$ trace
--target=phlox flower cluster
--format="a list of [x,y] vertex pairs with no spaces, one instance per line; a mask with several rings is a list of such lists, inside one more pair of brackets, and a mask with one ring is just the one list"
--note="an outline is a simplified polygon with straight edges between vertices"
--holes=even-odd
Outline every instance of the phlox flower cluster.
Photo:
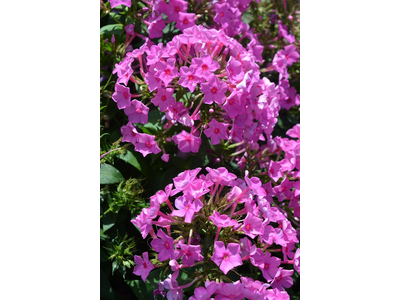
[[[143,238],[151,237],[150,244],[156,256],[150,260],[148,252],[143,253],[143,257],[135,256],[136,265],[133,272],[145,281],[150,272],[157,268],[161,268],[165,279],[160,282],[154,292],[155,297],[158,293],[169,300],[183,300],[183,291],[191,286],[194,293],[189,300],[212,299],[289,299],[289,295],[285,290],[293,285],[293,275],[295,271],[300,273],[300,253],[298,232],[280,208],[275,205],[275,199],[285,192],[296,193],[298,187],[287,182],[282,184],[278,189],[271,188],[271,184],[263,184],[258,177],[250,177],[247,171],[243,180],[223,167],[215,169],[207,167],[205,174],[201,174],[201,168],[186,170],[173,179],[173,183],[168,185],[150,198],[150,206],[144,209],[132,222],[140,231]],[[241,275],[241,269],[246,263],[259,271],[259,277],[252,278]],[[179,276],[181,272],[189,274],[188,283],[179,282]],[[232,281],[228,276],[233,273],[240,276],[240,280]]]
[[[157,154],[163,150],[163,144],[174,142],[181,152],[198,152],[202,139],[202,134],[209,138],[212,145],[223,143],[255,143],[272,139],[271,135],[281,107],[280,102],[286,89],[276,85],[265,78],[261,78],[257,59],[253,53],[247,50],[236,40],[228,36],[221,30],[207,29],[200,25],[184,29],[182,34],[176,36],[164,46],[162,44],[154,45],[148,38],[140,48],[128,53],[122,62],[116,65],[114,72],[119,76],[113,97],[119,108],[123,109],[129,120],[128,124],[122,127],[123,141],[130,142],[135,145],[135,149],[145,155],[152,153]],[[163,114],[163,131],[156,136],[138,132],[138,125],[147,123],[149,110],[157,110]],[[142,94],[132,95],[128,86],[129,80],[139,85]],[[150,99],[146,104],[129,98],[141,96],[146,92]],[[133,76],[132,62],[136,62],[135,68],[139,68],[142,79]],[[178,132],[173,132],[178,124],[182,129]],[[186,96],[178,98],[178,91]]]

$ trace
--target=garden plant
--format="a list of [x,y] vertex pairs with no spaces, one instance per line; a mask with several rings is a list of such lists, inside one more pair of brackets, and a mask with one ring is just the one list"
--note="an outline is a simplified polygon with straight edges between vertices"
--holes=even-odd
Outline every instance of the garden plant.
[[100,297],[105,300],[136,299],[200,300],[249,299],[259,300],[300,299],[300,2],[293,0],[224,0],[220,1],[166,0],[100,0],[100,288]]

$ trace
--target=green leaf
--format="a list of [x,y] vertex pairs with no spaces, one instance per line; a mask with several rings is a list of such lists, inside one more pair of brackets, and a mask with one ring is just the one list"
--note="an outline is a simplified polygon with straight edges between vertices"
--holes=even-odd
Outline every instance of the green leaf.
[[117,220],[118,215],[112,212],[109,212],[105,214],[101,220],[103,232],[104,232],[108,230],[115,225],[115,224]]
[[154,299],[154,295],[153,292],[156,288],[157,282],[158,284],[161,280],[160,279],[160,275],[161,269],[155,269],[150,272],[145,282],[144,283],[142,279],[134,280],[126,280],[126,282],[131,288],[138,299]]
[[112,184],[120,182],[120,181],[124,180],[124,178],[120,172],[114,167],[112,165],[106,164],[105,163],[100,165],[100,184]]
[[123,25],[121,24],[111,24],[104,26],[100,28],[100,35],[107,34],[116,34],[122,32],[123,28]]
[[100,270],[100,300],[115,300],[115,297],[112,289],[108,279],[107,278],[107,277],[103,271],[104,270]]
[[132,165],[133,166],[146,176],[148,175],[148,167],[144,158],[142,154],[135,151],[133,152],[127,150],[126,153],[117,155],[117,157]]

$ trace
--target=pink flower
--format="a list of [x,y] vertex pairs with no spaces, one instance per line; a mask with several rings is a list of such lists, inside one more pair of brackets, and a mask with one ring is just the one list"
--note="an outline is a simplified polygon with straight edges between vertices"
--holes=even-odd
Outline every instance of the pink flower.
[[142,103],[142,102],[135,100],[131,101],[131,105],[125,108],[124,109],[125,114],[127,115],[130,122],[135,123],[139,123],[146,124],[148,121],[148,116],[149,108]]
[[122,140],[122,142],[129,142],[133,144],[136,144],[137,140],[137,135],[138,133],[135,127],[130,123],[129,123],[126,125],[121,127],[121,134],[123,135]]
[[213,214],[208,218],[218,227],[227,227],[234,226],[238,224],[239,223],[235,220],[230,219],[228,215],[222,214],[224,215],[220,215],[219,212],[214,210]]
[[157,38],[162,37],[163,33],[163,29],[167,26],[166,25],[162,19],[162,15],[160,15],[149,23],[148,28],[149,37],[152,39],[153,38]]
[[110,4],[110,7],[111,9],[115,7],[120,5],[124,5],[128,7],[131,7],[131,0],[109,0]]
[[246,217],[243,222],[243,225],[242,229],[246,235],[247,235],[252,238],[254,238],[258,235],[262,234],[262,224],[263,220],[261,218],[255,217],[252,213],[248,213]]
[[134,257],[134,261],[136,265],[134,268],[133,273],[134,274],[138,276],[141,276],[142,279],[145,283],[147,276],[148,276],[150,271],[154,269],[154,267],[148,259],[148,252],[144,252],[143,255],[143,259],[139,256],[135,255]]
[[151,101],[153,104],[159,107],[161,112],[163,112],[167,110],[168,106],[174,104],[176,101],[174,97],[173,96],[174,91],[172,88],[162,89],[164,88],[159,88],[156,95]]
[[284,269],[280,267],[275,275],[275,277],[272,283],[272,285],[275,289],[276,288],[281,291],[284,291],[284,288],[288,288],[292,286],[293,284],[293,279],[291,276],[293,275],[294,271],[295,270],[284,270]]
[[289,129],[286,133],[287,135],[293,138],[296,138],[300,139],[300,124],[298,124],[293,127],[294,128]]
[[175,259],[174,252],[174,244],[173,239],[165,234],[163,230],[159,229],[157,233],[158,238],[157,239],[153,239],[150,244],[151,244],[152,248],[158,253],[158,258],[160,261],[164,261],[168,259]]
[[153,230],[152,225],[152,219],[148,216],[147,211],[147,209],[143,209],[141,213],[133,220],[130,222],[140,228],[140,231],[142,235],[143,239],[144,239],[147,237],[148,233],[152,231]]
[[180,243],[176,245],[182,250],[179,250],[180,252],[179,256],[182,256],[182,264],[188,265],[189,266],[193,266],[195,261],[200,261],[204,258],[201,254],[201,246],[199,245],[188,245]]
[[241,82],[243,79],[244,78],[244,74],[242,70],[242,66],[240,62],[235,60],[234,57],[231,56],[226,67],[228,78],[232,83]]
[[216,169],[211,169],[213,168],[206,167],[206,169],[209,173],[209,175],[211,179],[216,184],[219,180],[222,185],[232,186],[234,184],[234,180],[238,177],[234,174],[229,172],[225,167],[221,167]]
[[168,4],[168,8],[166,12],[165,13],[167,16],[169,21],[172,22],[177,22],[179,19],[179,12],[187,12],[188,3],[186,1],[178,0],[170,0]]
[[281,50],[283,55],[286,57],[287,61],[287,65],[289,66],[298,61],[300,57],[299,53],[296,50],[296,46],[292,44],[292,45],[285,46],[284,50]]
[[175,67],[175,64],[176,60],[172,58],[168,58],[170,59],[167,59],[167,63],[160,61],[156,64],[157,72],[155,73],[155,77],[159,77],[163,82],[166,86],[171,82],[173,78],[178,77],[179,75],[177,67]]
[[189,152],[198,153],[201,142],[201,138],[195,136],[183,130],[182,131],[182,132],[176,135],[172,136],[172,140],[178,145],[178,149],[183,152],[185,153]]
[[238,91],[233,91],[228,97],[225,102],[223,106],[223,107],[228,114],[230,118],[234,118],[243,111],[242,102],[241,98],[242,94],[237,92]]
[[264,278],[268,281],[270,281],[274,278],[276,273],[277,273],[279,265],[281,264],[281,260],[277,257],[271,256],[271,253],[267,251],[264,256],[262,260],[262,264],[260,267],[261,270]]
[[185,194],[185,195],[178,197],[175,201],[175,205],[178,209],[174,210],[170,215],[173,216],[177,216],[181,217],[185,216],[185,222],[187,223],[191,223],[194,218],[194,214],[195,212],[199,212],[202,207],[203,207],[203,203],[198,199],[195,199],[193,202],[193,197],[189,194]]
[[285,291],[281,291],[275,288],[273,289],[268,289],[266,292],[267,300],[290,300],[290,298],[287,292]]
[[187,13],[179,12],[178,15],[178,19],[176,22],[176,23],[175,27],[181,30],[182,32],[185,28],[192,27],[194,24],[195,26],[195,14],[193,13]]
[[223,273],[226,274],[233,268],[237,266],[242,265],[242,261],[240,255],[240,245],[236,243],[229,243],[226,248],[222,241],[218,241],[214,243],[214,253],[211,259],[215,263],[219,266]]
[[196,70],[194,66],[192,65],[189,67],[181,66],[180,71],[181,76],[178,82],[181,85],[188,88],[193,93],[196,87],[199,82],[204,82],[205,80],[195,74]]
[[205,79],[209,80],[211,76],[212,76],[214,71],[218,70],[220,67],[219,63],[217,61],[213,60],[212,56],[211,56],[207,54],[201,56],[201,58],[193,58],[192,61],[192,65],[196,70],[196,75],[199,77],[205,78]]
[[214,118],[213,118],[211,122],[210,121],[209,126],[205,131],[204,129],[204,133],[207,137],[211,138],[211,144],[214,145],[219,144],[221,138],[222,139],[228,139],[227,130],[227,129],[229,125],[227,124],[217,122]]
[[129,88],[122,85],[116,84],[115,87],[115,91],[112,96],[112,99],[116,102],[119,109],[122,109],[131,105],[131,97],[130,90]]
[[141,152],[144,157],[151,153],[156,154],[162,151],[161,150],[155,141],[155,136],[152,136],[147,134],[141,133],[143,134],[138,134],[137,142],[135,145],[135,150],[139,152]]
[[279,178],[280,178],[283,176],[280,170],[281,170],[281,165],[278,163],[274,161],[271,161],[270,164],[268,171],[268,175],[275,181],[273,182],[277,182]]
[[298,248],[295,253],[294,256],[294,261],[293,265],[295,270],[300,274],[300,248]]
[[227,85],[226,83],[221,81],[214,75],[213,75],[209,78],[208,82],[204,83],[201,84],[201,90],[204,94],[204,98],[203,102],[206,104],[211,104],[215,102],[221,105],[224,103],[226,96],[225,98],[225,93],[227,90]]

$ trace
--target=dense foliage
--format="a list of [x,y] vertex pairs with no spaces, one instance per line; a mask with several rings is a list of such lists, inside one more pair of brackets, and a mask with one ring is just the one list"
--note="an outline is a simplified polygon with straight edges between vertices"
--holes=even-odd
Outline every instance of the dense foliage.
[[254,299],[300,299],[300,62],[299,1],[259,0],[186,1],[182,0],[114,0],[100,3],[100,239],[101,299]]

